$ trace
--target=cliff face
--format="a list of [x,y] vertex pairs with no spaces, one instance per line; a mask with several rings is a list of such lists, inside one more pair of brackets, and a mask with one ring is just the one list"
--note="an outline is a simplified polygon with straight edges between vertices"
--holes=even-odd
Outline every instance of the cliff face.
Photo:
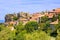
[[7,14],[5,17],[5,22],[8,22],[13,21],[13,17],[17,15],[15,14]]
[[5,17],[5,24],[7,25],[11,24],[15,25],[16,23],[16,26],[19,22],[23,22],[24,24],[28,22],[31,16],[29,13],[21,12],[14,14],[7,14]]
[[22,18],[27,19],[30,17],[30,14],[22,12],[15,14],[7,14],[5,17],[5,22],[15,21],[20,19],[24,19]]

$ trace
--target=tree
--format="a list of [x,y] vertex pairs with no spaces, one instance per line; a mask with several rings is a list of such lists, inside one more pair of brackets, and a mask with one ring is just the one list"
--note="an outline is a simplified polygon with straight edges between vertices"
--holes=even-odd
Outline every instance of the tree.
[[45,23],[40,23],[39,25],[40,29],[47,29],[50,25],[50,21],[46,21]]
[[18,40],[25,40],[24,34],[25,35],[26,34],[26,30],[22,31],[16,35],[15,39]]
[[20,23],[14,27],[16,30],[17,34],[22,31],[24,30],[24,26],[22,22],[18,22]]
[[57,20],[57,17],[54,15],[53,14],[52,22]]
[[40,29],[38,30],[43,30],[45,28],[46,24],[44,23],[40,23],[38,28]]
[[38,23],[34,21],[29,21],[29,22],[25,24],[25,28],[27,31],[28,32],[33,32],[33,31],[38,29]]
[[58,16],[59,22],[60,20],[60,14],[59,12]]
[[57,31],[58,35],[57,34],[56,40],[60,40],[60,27]]
[[42,18],[41,16],[41,22],[43,23],[47,21],[48,21],[48,17],[47,16],[43,16]]
[[11,31],[9,28],[5,28],[5,30],[2,30],[0,33],[0,40],[13,40],[15,36],[15,31]]
[[4,30],[5,29],[5,25],[1,24],[0,25],[0,31]]
[[41,31],[40,32],[36,31],[32,33],[26,33],[24,37],[25,37],[25,40],[50,40],[50,38],[45,32]]
[[14,16],[13,19],[14,21],[18,19],[18,17]]
[[50,34],[52,31],[52,29],[50,27],[50,21],[46,21],[45,23],[40,23],[39,26],[39,30],[42,30],[45,31],[49,36]]

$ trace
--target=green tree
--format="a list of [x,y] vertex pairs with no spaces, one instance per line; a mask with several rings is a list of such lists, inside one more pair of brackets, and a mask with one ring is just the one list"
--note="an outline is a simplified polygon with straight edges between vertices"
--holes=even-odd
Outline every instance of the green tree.
[[17,33],[18,33],[24,30],[24,26],[22,22],[18,22],[20,23],[13,28],[15,28]]
[[15,39],[18,40],[25,40],[24,34],[25,35],[26,34],[26,30],[23,30],[25,31],[20,31],[22,32],[18,33],[18,35],[16,35]]
[[60,14],[59,12],[58,16],[59,22],[60,20]]
[[38,30],[43,30],[45,28],[46,24],[44,23],[40,23],[38,28],[40,29]]
[[19,17],[14,16],[13,19],[14,21],[19,19],[17,18]]
[[57,34],[56,40],[60,40],[60,28],[58,29],[57,30],[58,36]]
[[41,22],[43,23],[47,21],[48,21],[48,17],[47,16],[43,16],[42,18],[41,16]]
[[57,20],[57,17],[54,15],[52,19],[52,22]]
[[15,36],[15,31],[12,31],[8,28],[6,28],[0,32],[0,40],[13,40]]
[[43,29],[41,30],[46,29],[50,26],[50,21],[46,21],[45,23],[40,23],[39,25],[40,29]]
[[5,29],[5,25],[1,24],[0,25],[0,31],[4,30]]
[[56,23],[54,26],[55,30],[58,30],[60,27],[60,20],[57,25]]
[[36,31],[32,33],[26,33],[24,37],[25,37],[25,40],[50,40],[50,38],[45,32],[41,31],[40,32]]
[[29,21],[29,22],[25,24],[25,28],[27,31],[28,32],[33,32],[33,31],[38,29],[38,23],[34,21]]

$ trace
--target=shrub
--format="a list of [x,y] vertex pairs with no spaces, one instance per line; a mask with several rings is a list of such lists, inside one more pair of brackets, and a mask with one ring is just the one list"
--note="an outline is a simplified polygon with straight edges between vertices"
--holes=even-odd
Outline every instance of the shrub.
[[38,29],[38,23],[34,21],[31,21],[25,24],[25,28],[27,31],[28,32],[33,32],[33,31]]

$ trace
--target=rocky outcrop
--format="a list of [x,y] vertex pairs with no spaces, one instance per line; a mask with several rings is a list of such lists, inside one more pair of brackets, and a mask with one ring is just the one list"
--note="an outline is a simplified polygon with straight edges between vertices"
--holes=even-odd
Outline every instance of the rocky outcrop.
[[[22,22],[27,20],[28,21],[29,20],[31,15],[29,13],[23,12],[18,12],[20,13],[12,14],[7,14],[5,17],[5,22],[17,21],[21,21]],[[22,19],[23,19],[23,20],[22,21]]]
[[5,22],[8,22],[13,21],[13,17],[17,16],[15,15],[17,14],[7,14],[5,17]]

